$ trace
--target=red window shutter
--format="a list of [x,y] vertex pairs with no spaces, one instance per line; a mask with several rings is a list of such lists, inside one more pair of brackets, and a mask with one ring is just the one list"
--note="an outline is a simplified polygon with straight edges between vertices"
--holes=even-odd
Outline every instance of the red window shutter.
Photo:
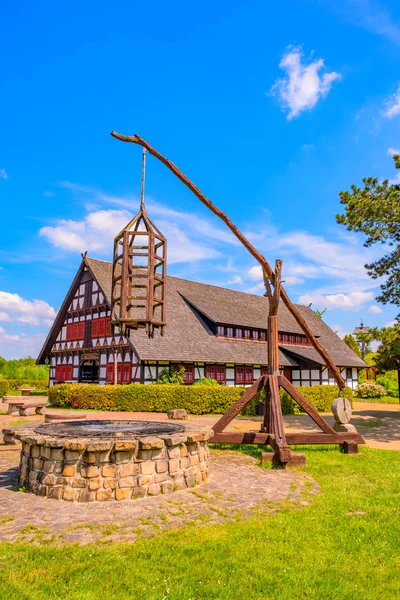
[[216,378],[215,369],[214,365],[206,365],[205,370],[205,377],[207,378],[214,379]]
[[240,383],[239,384],[244,382],[244,367],[240,366],[236,366],[235,379],[236,383]]
[[98,319],[93,319],[92,322],[92,337],[98,337]]
[[131,381],[131,372],[132,372],[130,363],[125,363],[121,366],[123,367],[122,372],[123,370],[123,378],[122,378],[124,383],[130,383]]
[[81,340],[79,339],[84,339],[85,327],[85,322],[84,321],[76,323],[76,339]]
[[72,323],[67,325],[67,329],[66,336],[67,341],[70,341],[74,339],[74,324]]
[[216,366],[216,378],[219,383],[225,383],[226,377],[226,370],[225,366]]
[[246,367],[245,370],[245,383],[253,383],[254,379],[253,371],[253,367]]
[[114,364],[107,364],[106,371],[106,382],[109,383],[113,383],[114,381]]
[[190,384],[194,382],[194,365],[184,365],[185,370],[184,377],[184,383],[186,384]]
[[73,379],[73,366],[71,365],[67,365],[66,367],[65,365],[65,370],[64,381],[71,380]]

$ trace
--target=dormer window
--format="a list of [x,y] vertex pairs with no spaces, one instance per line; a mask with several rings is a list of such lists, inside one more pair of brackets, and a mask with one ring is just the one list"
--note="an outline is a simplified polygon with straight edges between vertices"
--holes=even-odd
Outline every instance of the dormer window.
[[233,336],[233,328],[231,327],[227,327],[226,330],[226,336],[230,338],[234,337]]
[[238,339],[242,339],[243,335],[242,329],[240,328],[236,328],[235,331],[235,338]]
[[252,339],[254,340],[258,340],[259,338],[259,331],[257,330],[253,330],[252,333]]
[[250,339],[251,337],[251,333],[249,329],[244,329],[243,332],[243,338],[246,339]]
[[220,337],[224,337],[225,335],[225,330],[224,326],[218,326],[217,329],[217,336]]

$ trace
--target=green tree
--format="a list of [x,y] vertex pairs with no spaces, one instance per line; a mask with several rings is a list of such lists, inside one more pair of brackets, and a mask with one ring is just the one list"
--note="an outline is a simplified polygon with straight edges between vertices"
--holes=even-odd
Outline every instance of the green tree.
[[[400,307],[400,186],[391,184],[388,179],[381,181],[372,177],[362,179],[364,186],[361,188],[351,184],[351,191],[341,191],[339,195],[342,203],[345,207],[345,213],[336,215],[337,222],[346,226],[349,231],[361,232],[366,235],[365,247],[369,247],[375,244],[385,244],[386,248],[391,247],[381,258],[370,264],[365,265],[369,275],[374,279],[385,276],[385,282],[381,286],[381,293],[376,299],[384,304],[392,303]],[[395,167],[400,170],[400,155],[394,155]]]
[[361,359],[361,351],[355,339],[351,334],[348,334],[344,336],[343,340],[350,349],[354,351]]
[[165,368],[161,370],[157,379],[156,384],[166,384],[179,385],[183,384],[184,380],[184,375],[185,371],[184,367],[177,368],[172,367],[168,368]]
[[397,371],[397,383],[400,393],[400,323],[396,323],[393,327],[372,328],[369,333],[370,339],[380,342],[380,344],[374,356],[375,362],[379,372],[388,375],[392,370]]

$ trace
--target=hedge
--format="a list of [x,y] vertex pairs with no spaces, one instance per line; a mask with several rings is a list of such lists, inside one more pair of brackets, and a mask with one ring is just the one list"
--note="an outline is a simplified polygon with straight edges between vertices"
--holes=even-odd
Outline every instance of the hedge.
[[10,392],[16,391],[20,387],[34,387],[38,390],[47,390],[48,386],[48,380],[35,380],[13,379],[0,379],[0,397],[6,395]]
[[[352,404],[353,392],[350,388],[345,388],[344,392],[339,392],[339,388],[336,386],[321,385],[308,387],[309,386],[297,387],[304,397],[320,412],[330,412],[332,403],[336,398],[345,396]],[[281,389],[281,402],[283,410],[283,414],[300,414],[304,412],[295,401],[294,402],[287,392]]]
[[[175,408],[184,408],[191,414],[220,414],[225,412],[245,393],[245,388],[222,386],[203,386],[163,385],[156,384],[148,385],[137,384],[123,385],[107,385],[103,386],[83,384],[60,384],[49,388],[49,398],[51,405],[61,407],[69,407],[89,410],[139,412],[166,412]],[[320,411],[329,411],[332,401],[339,395],[337,386],[317,386],[315,387],[302,387],[301,391],[310,402]],[[286,393],[281,391],[282,414],[295,414],[300,412],[297,406]],[[244,409],[241,414],[246,415],[256,415],[258,403],[265,399],[265,392],[260,392]],[[346,397],[352,398],[352,390],[346,390]]]

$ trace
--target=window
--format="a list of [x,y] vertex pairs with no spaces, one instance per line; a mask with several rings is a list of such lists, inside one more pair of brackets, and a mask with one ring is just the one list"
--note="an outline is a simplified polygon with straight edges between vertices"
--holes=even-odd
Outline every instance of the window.
[[226,368],[225,366],[215,365],[206,365],[205,368],[205,377],[207,378],[214,379],[219,383],[225,383],[226,379]]
[[225,333],[225,328],[222,326],[218,326],[217,329],[217,336],[222,337],[224,337]]
[[85,329],[85,321],[75,323],[71,323],[67,325],[66,338],[67,341],[84,339]]
[[227,327],[226,330],[226,336],[230,338],[233,338],[233,328],[231,327]]
[[177,372],[182,367],[185,369],[183,378],[183,383],[186,384],[191,384],[194,382],[194,378],[195,372],[194,365],[190,364],[183,364],[181,365],[173,365],[173,367]]
[[238,384],[252,384],[254,380],[253,367],[241,366],[236,366],[235,371],[235,382]]
[[55,380],[58,381],[68,381],[73,379],[73,366],[71,365],[58,365],[57,367],[56,365],[55,376]]
[[242,329],[240,328],[236,328],[235,331],[235,338],[238,339],[242,339],[243,335]]
[[92,322],[92,337],[107,337],[111,336],[110,317],[104,317],[99,319],[94,319]]
[[254,340],[258,340],[259,338],[259,334],[258,330],[253,330],[252,333],[252,339]]
[[251,335],[251,333],[249,329],[244,329],[243,331],[243,335],[244,339],[250,339]]
[[[123,384],[130,383],[132,379],[131,374],[132,370],[131,363],[118,363],[117,366],[117,384]],[[106,383],[114,383],[114,363],[108,363],[106,369]]]
[[346,379],[352,379],[352,369],[350,368],[346,368]]
[[266,341],[266,333],[265,331],[261,331],[260,334],[260,340],[262,341]]

